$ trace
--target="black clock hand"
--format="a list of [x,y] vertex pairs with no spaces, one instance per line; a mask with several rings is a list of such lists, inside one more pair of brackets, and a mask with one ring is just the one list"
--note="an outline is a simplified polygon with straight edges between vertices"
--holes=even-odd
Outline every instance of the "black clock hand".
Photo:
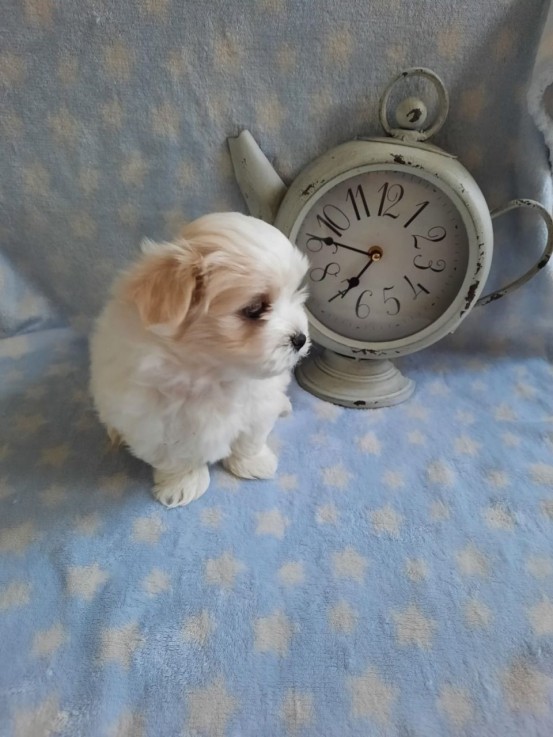
[[366,271],[372,263],[373,263],[374,259],[372,255],[368,255],[368,261],[363,268],[357,275],[345,280],[348,284],[346,289],[338,292],[332,297],[327,302],[331,302],[339,296],[343,299],[350,290],[358,286],[359,286],[361,277]]
[[332,245],[358,253],[363,255],[367,255],[367,252],[362,250],[336,241],[331,237],[326,237],[322,238],[311,234],[306,234],[311,238],[313,238],[320,241],[326,245]]
[[333,241],[333,245],[342,248],[359,253],[367,256],[367,252],[360,249],[355,248],[339,242]]

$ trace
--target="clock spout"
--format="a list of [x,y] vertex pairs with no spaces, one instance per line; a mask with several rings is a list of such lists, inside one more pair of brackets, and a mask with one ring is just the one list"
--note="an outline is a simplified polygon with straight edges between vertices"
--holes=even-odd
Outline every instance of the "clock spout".
[[249,210],[252,215],[272,224],[287,188],[283,181],[262,151],[249,131],[244,130],[236,137],[229,138],[228,143],[236,179]]

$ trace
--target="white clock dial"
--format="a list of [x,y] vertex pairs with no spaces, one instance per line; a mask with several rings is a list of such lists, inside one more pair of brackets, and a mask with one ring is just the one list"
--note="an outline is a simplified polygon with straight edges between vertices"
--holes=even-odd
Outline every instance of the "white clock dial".
[[359,341],[375,343],[398,340],[419,333],[441,317],[458,295],[466,275],[469,256],[469,241],[461,215],[449,197],[431,181],[400,170],[372,170],[347,178],[321,195],[309,210],[294,238],[297,245],[309,258],[308,284],[310,291],[308,309],[324,326],[342,336]]

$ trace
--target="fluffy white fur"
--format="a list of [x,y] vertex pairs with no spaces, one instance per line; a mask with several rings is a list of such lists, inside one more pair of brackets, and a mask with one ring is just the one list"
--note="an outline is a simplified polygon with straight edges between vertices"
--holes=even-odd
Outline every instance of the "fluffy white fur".
[[227,469],[241,478],[269,478],[276,472],[277,458],[265,442],[278,416],[289,413],[291,406],[285,393],[295,362],[308,352],[309,342],[299,346],[308,329],[304,309],[305,293],[301,287],[308,262],[279,230],[259,220],[236,213],[209,214],[187,225],[178,241],[162,244],[144,243],[144,256],[115,285],[111,298],[98,320],[91,341],[91,388],[99,416],[111,435],[121,438],[133,454],[154,467],[154,496],[168,508],[186,504],[202,495],[210,485],[208,465],[221,460]]

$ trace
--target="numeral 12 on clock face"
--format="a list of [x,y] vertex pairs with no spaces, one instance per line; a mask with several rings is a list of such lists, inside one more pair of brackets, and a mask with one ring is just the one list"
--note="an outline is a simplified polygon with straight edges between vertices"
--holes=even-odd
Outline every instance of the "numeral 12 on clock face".
[[413,335],[433,323],[447,308],[459,293],[466,271],[469,251],[466,231],[458,211],[444,192],[427,179],[399,170],[369,171],[340,182],[318,197],[304,218],[295,237],[296,245],[308,255],[310,263],[308,278],[310,293],[308,307],[313,316],[327,328],[352,339],[369,342],[391,341]]

